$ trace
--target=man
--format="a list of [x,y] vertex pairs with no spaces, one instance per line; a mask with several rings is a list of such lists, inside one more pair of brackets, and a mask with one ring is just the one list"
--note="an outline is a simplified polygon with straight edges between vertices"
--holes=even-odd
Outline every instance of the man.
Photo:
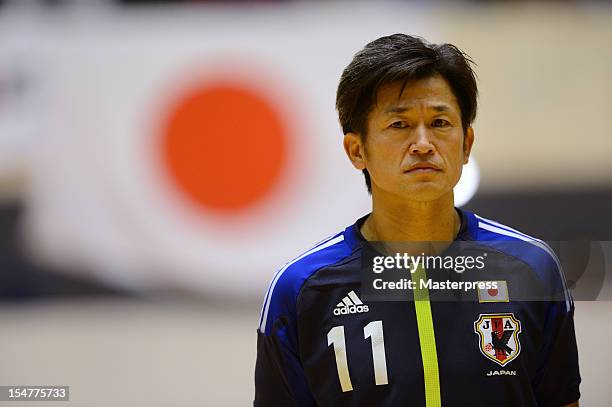
[[[344,136],[344,150],[354,167],[363,171],[372,199],[372,211],[350,226],[316,245],[278,270],[266,294],[258,330],[255,406],[578,406],[580,380],[573,322],[574,306],[557,259],[547,245],[516,230],[454,207],[453,190],[470,155],[474,138],[472,125],[476,112],[477,86],[468,56],[450,44],[435,45],[407,35],[397,34],[377,39],[358,52],[343,73],[337,92],[337,107]],[[451,253],[457,243],[472,245],[455,253],[479,252],[487,262],[479,280],[496,280],[496,287],[459,294],[461,301],[433,301],[437,291],[430,287],[415,288],[410,301],[368,301],[364,292],[363,263],[372,242],[449,242],[435,249],[435,243],[420,245],[432,255]],[[436,267],[417,267],[412,279],[417,282],[436,273]],[[562,293],[554,297],[530,297],[529,291]],[[456,272],[444,275],[455,282],[471,280]]]

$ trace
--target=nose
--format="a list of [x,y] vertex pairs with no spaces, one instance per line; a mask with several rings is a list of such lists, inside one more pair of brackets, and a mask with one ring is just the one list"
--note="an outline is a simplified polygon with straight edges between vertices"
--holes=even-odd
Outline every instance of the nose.
[[433,154],[435,147],[430,141],[428,133],[424,125],[420,125],[416,130],[416,138],[410,146],[409,150],[411,154],[420,155],[426,155]]

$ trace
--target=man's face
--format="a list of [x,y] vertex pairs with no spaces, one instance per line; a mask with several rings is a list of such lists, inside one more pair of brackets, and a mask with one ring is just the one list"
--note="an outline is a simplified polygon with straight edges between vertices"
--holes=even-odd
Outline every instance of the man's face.
[[461,120],[461,112],[456,99],[447,82],[443,77],[437,75],[407,83],[400,95],[403,82],[390,83],[380,88],[367,120],[367,135],[364,140],[356,135],[349,133],[345,138],[345,148],[354,165],[360,169],[366,168],[370,174],[373,194],[382,191],[399,196],[403,199],[426,201],[434,200],[451,191],[460,178],[463,164],[467,163],[473,140],[473,131],[470,127],[464,136]]

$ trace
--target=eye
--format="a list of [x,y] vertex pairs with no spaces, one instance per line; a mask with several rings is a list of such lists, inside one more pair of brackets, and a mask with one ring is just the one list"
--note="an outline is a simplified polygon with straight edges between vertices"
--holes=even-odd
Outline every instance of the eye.
[[437,118],[433,120],[432,125],[434,127],[445,127],[450,126],[450,122],[444,119],[438,118]]
[[394,128],[404,128],[408,126],[406,122],[404,121],[396,121],[392,123],[391,124],[389,127]]

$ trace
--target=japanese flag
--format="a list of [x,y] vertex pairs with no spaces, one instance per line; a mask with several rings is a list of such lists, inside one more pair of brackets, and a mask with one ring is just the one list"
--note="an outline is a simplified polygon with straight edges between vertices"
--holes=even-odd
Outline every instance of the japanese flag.
[[341,72],[356,51],[375,38],[396,32],[413,32],[435,40],[423,13],[408,4],[386,9],[361,3],[351,6],[351,19],[345,18],[346,4],[299,3],[288,6],[254,8],[216,7],[145,9],[123,13],[83,14],[74,24],[45,26],[41,31],[40,60],[42,89],[39,120],[41,136],[28,156],[27,238],[37,259],[84,272],[108,283],[135,289],[181,287],[205,293],[260,296],[276,269],[324,237],[341,230],[371,209],[362,175],[351,166],[342,148],[342,135],[335,110],[335,92]]

